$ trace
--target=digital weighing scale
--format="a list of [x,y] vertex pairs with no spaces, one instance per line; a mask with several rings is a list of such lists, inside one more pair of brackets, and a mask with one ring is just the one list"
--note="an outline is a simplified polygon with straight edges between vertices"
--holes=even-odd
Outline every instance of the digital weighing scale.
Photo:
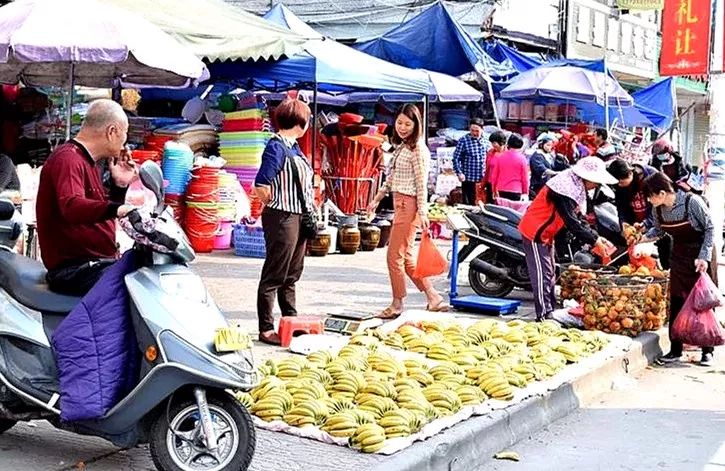
[[450,304],[453,308],[466,311],[479,312],[485,314],[502,315],[515,313],[520,305],[520,301],[507,299],[486,297],[477,295],[459,296],[457,285],[457,278],[459,266],[458,259],[459,233],[471,228],[470,224],[463,214],[457,213],[449,213],[447,217],[449,227],[453,230],[452,241],[452,249],[450,273]]
[[352,335],[363,331],[370,328],[374,328],[379,326],[383,323],[382,319],[376,317],[372,314],[368,313],[352,312],[343,312],[345,313],[328,314],[328,316],[324,321],[324,331],[346,335]]

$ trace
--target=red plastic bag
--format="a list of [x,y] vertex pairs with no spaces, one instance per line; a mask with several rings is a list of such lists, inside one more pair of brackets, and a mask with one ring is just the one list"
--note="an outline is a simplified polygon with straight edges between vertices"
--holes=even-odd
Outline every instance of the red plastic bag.
[[716,308],[723,304],[721,294],[718,287],[706,273],[701,273],[700,277],[696,283],[692,291],[694,309],[698,311],[704,311]]
[[710,347],[719,346],[725,344],[725,335],[716,317],[713,309],[699,311],[694,308],[695,290],[693,289],[686,300],[684,305],[674,322],[672,328],[672,338],[689,345]]
[[446,272],[448,265],[446,258],[440,252],[427,232],[424,232],[421,240],[416,267],[414,271],[414,277],[420,279],[440,275]]

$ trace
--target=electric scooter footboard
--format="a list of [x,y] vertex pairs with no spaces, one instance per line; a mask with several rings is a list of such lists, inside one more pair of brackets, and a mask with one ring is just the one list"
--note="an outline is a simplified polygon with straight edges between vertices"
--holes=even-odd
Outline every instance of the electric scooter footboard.
[[45,346],[15,336],[1,335],[0,340],[0,384],[3,383],[21,399],[25,402],[50,410],[57,409],[58,393],[58,384],[54,358],[50,349]]

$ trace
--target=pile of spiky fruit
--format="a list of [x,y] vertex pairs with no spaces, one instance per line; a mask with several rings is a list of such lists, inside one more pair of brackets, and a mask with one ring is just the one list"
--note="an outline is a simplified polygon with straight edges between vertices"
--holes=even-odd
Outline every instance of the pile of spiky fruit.
[[560,280],[561,291],[560,294],[561,299],[573,299],[581,303],[583,298],[583,287],[586,282],[596,279],[600,274],[615,273],[616,269],[604,266],[595,266],[593,265],[583,266],[571,264],[561,273]]
[[614,276],[588,283],[584,287],[583,309],[584,313],[583,323],[587,330],[597,330],[634,337],[642,331],[657,330],[663,326],[667,316],[667,297],[668,287],[666,279],[653,282],[626,277]]
[[[608,342],[602,334],[562,328],[554,322],[532,323],[513,321],[506,323],[494,320],[482,320],[466,328],[455,322],[421,322],[414,325],[407,324],[390,333],[373,330],[351,337],[350,342],[335,355],[325,351],[314,352],[306,357],[291,357],[280,360],[268,360],[259,367],[265,379],[249,393],[237,393],[237,399],[255,415],[265,421],[281,420],[296,427],[315,426],[338,438],[347,438],[349,445],[364,452],[378,452],[388,439],[410,436],[438,418],[455,414],[466,406],[475,406],[489,399],[508,400],[513,398],[517,388],[523,388],[530,382],[551,377],[566,365],[601,349]],[[399,360],[391,348],[418,353],[422,356],[403,354]]]
[[623,227],[622,234],[628,246],[630,247],[635,245],[641,241],[643,237],[643,233],[645,228],[643,223],[636,223],[633,225],[627,224],[629,223],[624,223],[622,227]]
[[640,277],[644,278],[651,277],[655,279],[660,280],[666,279],[668,275],[667,272],[657,269],[651,269],[645,266],[641,266],[637,267],[633,265],[629,264],[620,267],[618,271],[619,275],[628,276]]

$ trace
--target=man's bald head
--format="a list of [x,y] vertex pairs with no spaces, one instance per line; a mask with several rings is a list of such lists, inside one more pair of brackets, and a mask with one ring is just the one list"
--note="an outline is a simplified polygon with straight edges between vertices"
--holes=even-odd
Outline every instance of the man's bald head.
[[128,119],[121,105],[109,99],[100,99],[92,102],[89,106],[84,120],[82,124],[82,129],[98,132],[102,132],[112,125],[119,125],[128,126]]
[[76,139],[83,144],[95,160],[103,158],[119,156],[127,140],[128,124],[128,119],[122,107],[117,103],[108,99],[99,99],[91,103]]

